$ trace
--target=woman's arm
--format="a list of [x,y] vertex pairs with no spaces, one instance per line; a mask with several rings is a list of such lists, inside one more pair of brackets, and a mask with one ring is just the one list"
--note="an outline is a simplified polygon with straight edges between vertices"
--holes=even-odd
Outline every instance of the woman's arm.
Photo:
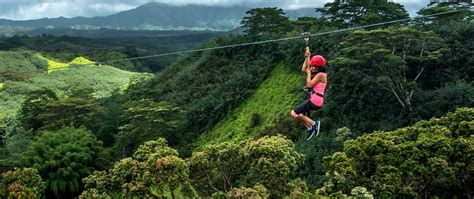
[[301,70],[302,72],[306,72],[305,71],[307,67],[307,62],[308,58],[305,58],[305,60],[302,65]]
[[307,74],[306,81],[306,86],[309,88],[311,88],[319,82],[321,82],[321,77],[323,77],[319,74],[318,74],[313,78],[311,78],[311,71],[309,70],[305,70],[307,71],[306,74]]
[[302,65],[301,71],[304,72],[305,72],[306,69],[309,64],[309,61],[311,53],[308,51],[306,52],[305,53],[305,60]]

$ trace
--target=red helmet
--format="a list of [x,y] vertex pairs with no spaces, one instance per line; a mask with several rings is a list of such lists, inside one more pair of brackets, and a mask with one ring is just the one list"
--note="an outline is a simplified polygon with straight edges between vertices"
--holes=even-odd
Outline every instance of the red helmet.
[[320,55],[316,55],[312,57],[310,61],[310,65],[315,66],[323,66],[323,68],[326,64],[326,61],[324,57]]

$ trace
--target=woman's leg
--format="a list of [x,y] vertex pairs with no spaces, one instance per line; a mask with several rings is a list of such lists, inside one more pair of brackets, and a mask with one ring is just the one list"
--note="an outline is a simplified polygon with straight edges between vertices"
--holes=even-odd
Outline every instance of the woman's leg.
[[311,105],[309,101],[310,100],[307,100],[305,101],[296,107],[295,108],[291,113],[292,117],[297,118],[302,121],[306,128],[309,129],[314,122],[314,121],[309,118],[309,117],[304,115],[304,113],[308,113],[311,109]]
[[308,129],[313,123],[314,125],[314,121],[310,118],[302,114],[300,114],[298,118],[299,119],[304,122],[305,125]]
[[307,123],[308,122],[303,122],[304,125],[308,130],[311,126],[311,124]]
[[296,111],[292,111],[292,114],[291,114],[294,118],[298,118],[301,122],[302,121],[306,128],[309,129],[310,127],[313,123],[311,119],[306,116],[302,114],[298,114],[294,112]]

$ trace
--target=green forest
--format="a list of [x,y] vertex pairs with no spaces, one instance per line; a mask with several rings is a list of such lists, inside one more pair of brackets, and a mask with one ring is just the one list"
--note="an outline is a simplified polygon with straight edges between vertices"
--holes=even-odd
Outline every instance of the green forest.
[[[250,9],[241,22],[245,34],[195,34],[164,39],[140,38],[91,39],[76,37],[34,36],[17,36],[0,39],[0,173],[0,198],[324,198],[474,198],[474,11],[471,3],[435,3],[418,11],[419,19],[348,31],[337,30],[408,18],[409,14],[402,5],[390,1],[336,0],[314,10],[321,13],[321,18],[303,17],[291,21],[280,8],[272,7]],[[304,38],[154,58],[101,64],[101,62],[183,50],[208,48],[298,36],[303,32],[322,33],[330,31],[335,33],[310,37],[309,43],[312,53],[323,55],[328,62],[328,84],[323,108],[312,115],[321,121],[321,133],[307,141],[305,127],[289,114],[292,109],[307,98],[304,76],[300,69],[304,59],[305,45]]]

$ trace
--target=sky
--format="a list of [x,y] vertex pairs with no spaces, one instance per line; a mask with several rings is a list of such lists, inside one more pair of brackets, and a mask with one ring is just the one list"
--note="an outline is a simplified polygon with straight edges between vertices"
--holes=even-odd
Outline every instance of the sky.
[[[63,17],[72,17],[81,16],[85,17],[104,16],[116,13],[122,11],[129,10],[149,2],[159,2],[177,5],[194,4],[227,6],[238,5],[248,7],[257,7],[274,6],[286,9],[295,9],[303,7],[321,7],[330,0],[153,0],[66,0],[0,0],[0,19],[28,20],[31,19]],[[394,0],[392,1],[403,4],[411,16],[415,16],[417,11],[428,4],[429,0]]]

